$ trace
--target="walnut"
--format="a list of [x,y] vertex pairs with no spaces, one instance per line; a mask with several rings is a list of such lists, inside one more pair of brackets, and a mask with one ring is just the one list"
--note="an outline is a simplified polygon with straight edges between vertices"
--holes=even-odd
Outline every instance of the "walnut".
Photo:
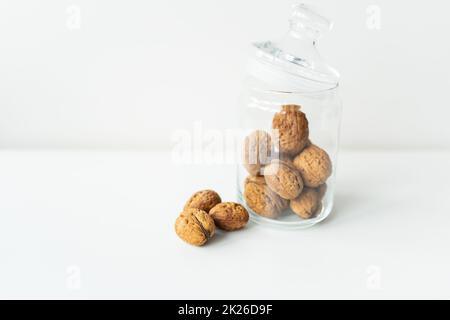
[[299,170],[303,179],[304,185],[310,187],[315,188],[326,182],[326,181],[332,172],[332,164],[330,158],[326,152],[322,149],[317,146],[312,144],[304,149],[299,155],[295,157],[293,162],[295,167]]
[[195,208],[200,209],[207,212],[207,213],[216,205],[221,202],[221,199],[219,195],[215,191],[211,190],[204,190],[196,192],[192,195],[186,203],[184,207],[184,211],[188,208]]
[[306,186],[300,196],[295,199],[290,201],[290,208],[299,216],[304,219],[308,219],[310,218],[321,209],[320,194],[316,189],[308,188]]
[[272,128],[278,130],[279,148],[281,153],[293,156],[297,154],[307,145],[309,137],[309,132],[308,121],[304,113],[300,111],[300,106],[296,105],[283,105],[281,111],[275,114],[272,121]]
[[247,204],[254,212],[262,216],[270,218],[274,218],[278,217],[281,213],[288,205],[288,201],[284,199],[279,196],[274,192],[266,185],[264,177],[258,177],[248,176],[245,182],[244,193],[244,197]]
[[273,160],[270,165],[264,168],[264,175],[266,183],[273,192],[277,193],[281,197],[285,199],[293,199],[297,197],[301,192],[303,188],[303,181],[301,175],[293,165],[283,161],[279,160]]
[[249,215],[246,209],[241,205],[236,203],[230,202],[224,202],[218,204],[210,210],[209,214],[214,219],[215,225],[219,228],[227,231],[231,231],[243,228],[247,223],[249,219]]
[[253,132],[245,138],[244,142],[243,159],[243,164],[246,169],[250,174],[254,176],[259,175],[261,167],[269,162],[270,162],[270,158],[272,149],[272,145],[271,138],[270,134],[262,130],[258,130]]
[[184,241],[193,245],[200,246],[204,245],[215,233],[215,227],[214,220],[210,217],[208,213],[202,210],[195,208],[186,208],[180,215],[177,219],[175,223],[175,230],[178,236]]
[[265,180],[263,176],[248,176],[245,180],[244,185],[246,185],[250,183],[262,184],[266,184]]

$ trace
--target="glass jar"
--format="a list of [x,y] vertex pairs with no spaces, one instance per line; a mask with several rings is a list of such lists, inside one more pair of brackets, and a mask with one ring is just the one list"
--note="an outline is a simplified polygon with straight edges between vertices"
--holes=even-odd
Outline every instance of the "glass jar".
[[332,211],[341,113],[341,104],[338,93],[339,74],[321,59],[316,47],[318,38],[326,31],[331,29],[331,22],[304,5],[298,5],[294,7],[288,33],[278,41],[270,41],[252,44],[253,54],[249,62],[247,75],[240,101],[241,111],[240,126],[244,133],[239,149],[240,163],[238,167],[238,199],[248,209],[252,221],[266,225],[287,228],[301,228],[311,226],[325,219]]

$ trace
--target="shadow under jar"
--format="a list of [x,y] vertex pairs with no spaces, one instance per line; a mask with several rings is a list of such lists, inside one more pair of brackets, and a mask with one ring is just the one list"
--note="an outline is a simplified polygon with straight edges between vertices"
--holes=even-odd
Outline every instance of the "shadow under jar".
[[249,62],[248,73],[240,100],[240,126],[243,132],[242,141],[238,148],[240,162],[237,173],[238,199],[249,210],[251,220],[257,223],[277,227],[297,229],[311,226],[325,219],[332,210],[341,113],[342,107],[338,92],[339,74],[321,59],[316,48],[317,40],[321,34],[331,28],[331,23],[304,5],[299,5],[294,8],[289,31],[280,41],[257,43],[253,45],[254,53]]

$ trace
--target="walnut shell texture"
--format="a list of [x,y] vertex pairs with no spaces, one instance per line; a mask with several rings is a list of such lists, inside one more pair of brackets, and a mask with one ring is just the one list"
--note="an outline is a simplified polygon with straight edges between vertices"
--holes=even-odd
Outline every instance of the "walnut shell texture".
[[181,239],[190,244],[197,246],[202,246],[214,235],[215,231],[215,226],[214,221],[209,215],[209,214],[202,210],[194,208],[188,208],[183,211],[177,219],[175,223],[175,229],[176,233]]
[[307,145],[309,137],[309,128],[308,121],[305,114],[300,111],[300,106],[296,105],[283,105],[281,111],[275,114],[272,121],[272,129],[278,130],[279,148],[281,153],[293,156],[297,154]]
[[250,174],[255,176],[259,175],[261,167],[266,164],[270,162],[270,158],[272,149],[272,140],[270,134],[262,130],[256,130],[246,137],[244,141],[243,152],[243,164],[246,169]]
[[290,201],[290,208],[299,216],[304,219],[308,219],[312,217],[316,214],[321,207],[320,196],[319,192],[315,189],[309,188],[305,188],[303,192],[295,199]]
[[273,160],[269,166],[265,167],[264,171],[264,175],[266,183],[273,192],[277,193],[281,197],[288,200],[296,198],[301,192],[303,188],[303,182],[302,178],[300,174],[295,167],[287,162],[285,162],[278,160]]
[[265,180],[263,176],[248,176],[245,180],[244,185],[247,185],[248,183],[252,183],[265,185],[266,184]]
[[184,211],[188,208],[196,208],[207,212],[207,213],[216,205],[221,202],[221,199],[217,192],[216,192],[212,190],[203,190],[197,192],[192,195],[186,203],[184,207]]
[[293,162],[295,167],[299,170],[303,179],[305,186],[315,188],[326,182],[326,181],[332,172],[332,165],[331,160],[328,154],[322,149],[315,145],[310,145],[303,150],[300,154],[295,157]]
[[251,177],[251,176],[246,179],[244,190],[244,197],[248,207],[258,214],[262,216],[270,218],[274,218],[278,217],[281,213],[288,205],[288,201],[284,199],[279,196],[274,192],[266,185],[264,177]]
[[241,205],[237,203],[229,202],[222,202],[211,209],[209,214],[213,219],[217,227],[224,230],[229,231],[237,230],[243,228],[247,223],[249,219],[249,215],[246,209]]

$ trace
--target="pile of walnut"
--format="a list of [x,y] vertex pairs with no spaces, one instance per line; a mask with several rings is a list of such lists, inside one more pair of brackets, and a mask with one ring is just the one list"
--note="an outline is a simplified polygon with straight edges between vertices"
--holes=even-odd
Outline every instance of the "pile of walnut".
[[247,223],[249,219],[249,215],[246,209],[241,204],[230,202],[223,202],[218,194],[212,190],[203,190],[192,195],[185,205],[183,210],[180,214],[175,223],[175,230],[178,236],[187,243],[198,246],[202,246],[211,239],[214,235],[216,227],[226,231],[233,231],[243,228]]
[[249,208],[259,215],[270,218],[278,218],[283,211],[289,207],[301,218],[306,219],[313,217],[322,210],[322,199],[326,191],[326,181],[332,173],[332,165],[329,155],[323,150],[309,141],[309,128],[307,118],[298,105],[283,105],[281,111],[273,115],[272,128],[277,133],[278,141],[278,152],[276,152],[273,143],[275,139],[267,132],[260,130],[255,131],[245,138],[244,144],[243,163],[250,175],[245,181],[244,192],[244,198]]

